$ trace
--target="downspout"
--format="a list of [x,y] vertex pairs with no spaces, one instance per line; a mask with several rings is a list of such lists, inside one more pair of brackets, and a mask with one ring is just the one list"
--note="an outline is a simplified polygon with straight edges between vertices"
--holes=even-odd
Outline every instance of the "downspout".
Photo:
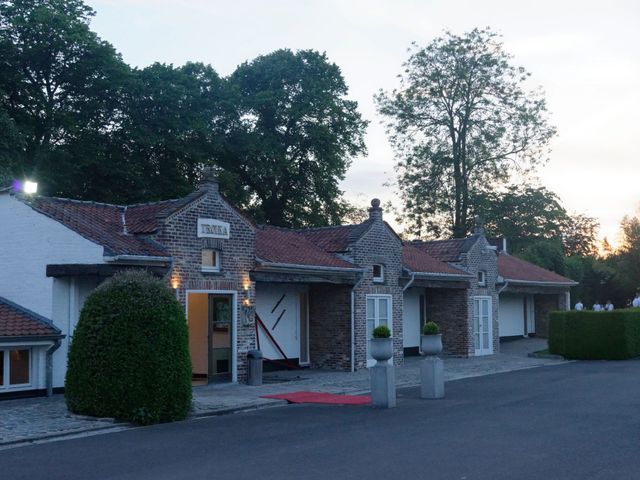
[[498,296],[508,287],[509,283],[509,281],[505,279],[505,283],[500,289],[497,293]]
[[53,393],[53,363],[52,356],[55,351],[61,346],[61,341],[62,340],[58,339],[47,349],[46,354],[46,393],[47,397],[51,397]]
[[402,291],[403,293],[414,283],[416,275],[415,272],[411,274],[411,278],[409,282],[403,287]]
[[356,283],[351,290],[351,372],[355,372],[355,290],[361,283],[364,279],[364,274],[362,271],[359,275],[360,277]]

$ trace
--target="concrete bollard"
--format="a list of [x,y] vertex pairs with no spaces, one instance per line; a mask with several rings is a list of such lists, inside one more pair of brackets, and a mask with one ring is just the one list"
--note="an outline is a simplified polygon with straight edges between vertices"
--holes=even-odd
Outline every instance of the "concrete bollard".
[[444,374],[443,361],[439,358],[434,356],[432,357],[427,357],[420,362],[421,386],[420,396],[424,399],[435,399],[444,397]]
[[394,366],[386,363],[381,364],[380,362],[370,368],[371,390],[372,406],[378,408],[392,408],[396,406],[396,398],[395,375]]

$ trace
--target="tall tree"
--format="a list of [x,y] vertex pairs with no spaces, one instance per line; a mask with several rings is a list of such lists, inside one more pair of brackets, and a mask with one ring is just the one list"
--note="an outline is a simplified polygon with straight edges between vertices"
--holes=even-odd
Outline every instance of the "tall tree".
[[510,252],[519,253],[540,240],[556,239],[561,241],[563,251],[566,256],[581,255],[594,257],[597,253],[597,235],[599,224],[595,219],[583,214],[569,214],[562,205],[556,194],[542,186],[512,185],[504,189],[481,193],[472,197],[473,212],[483,216],[488,235],[501,236],[508,238]]
[[[23,143],[19,146],[20,158],[13,170],[14,175],[25,176],[37,175],[48,193],[75,195],[83,189],[81,178],[87,178],[86,172],[82,172],[84,159],[73,152],[100,151],[104,136],[113,129],[118,119],[119,88],[128,69],[110,44],[100,39],[88,27],[94,11],[80,0],[0,0],[0,105],[13,121]],[[68,175],[74,171],[79,175]]]
[[365,153],[364,134],[367,123],[357,111],[357,102],[347,99],[348,88],[338,66],[328,61],[326,55],[310,50],[297,51],[279,50],[239,66],[229,78],[229,85],[237,109],[230,133],[226,136],[225,155],[221,165],[237,187],[228,189],[230,195],[238,200],[256,219],[273,225],[297,227],[323,225],[340,221],[344,209],[339,186],[353,157]]
[[448,32],[421,49],[414,43],[410,57],[404,65],[400,88],[389,93],[381,91],[376,97],[379,113],[386,118],[389,136],[399,159],[399,184],[408,218],[415,234],[466,236],[471,224],[472,197],[480,191],[489,191],[510,179],[513,172],[526,172],[545,159],[548,142],[556,132],[547,120],[545,100],[539,91],[527,91],[524,87],[529,75],[524,69],[511,64],[512,57],[504,51],[498,35],[488,29],[475,29],[461,37]]
[[156,63],[148,67],[133,72],[133,79],[124,93],[121,127],[113,134],[114,138],[111,161],[126,163],[134,181],[135,188],[116,192],[121,201],[136,201],[175,198],[188,194],[197,186],[203,166],[219,162],[227,124],[235,112],[226,99],[224,83],[212,67],[197,63],[189,63],[180,67]]

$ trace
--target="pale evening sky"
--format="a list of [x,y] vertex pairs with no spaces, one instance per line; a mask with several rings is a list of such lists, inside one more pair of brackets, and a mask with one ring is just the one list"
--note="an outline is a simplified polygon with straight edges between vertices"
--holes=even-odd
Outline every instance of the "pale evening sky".
[[374,196],[399,204],[394,188],[382,185],[394,181],[394,158],[372,98],[379,89],[393,89],[412,40],[423,46],[447,29],[459,34],[476,27],[489,26],[502,34],[506,50],[515,56],[514,62],[532,72],[532,85],[544,88],[553,124],[557,126],[559,135],[553,140],[550,162],[539,172],[542,183],[559,195],[567,209],[597,217],[602,225],[601,233],[615,243],[620,219],[625,214],[636,214],[640,205],[640,168],[636,142],[640,139],[640,1],[559,1],[515,2],[511,1],[307,0],[231,1],[201,0],[87,0],[97,12],[91,28],[114,45],[130,65],[144,67],[156,61],[179,65],[192,60],[211,64],[221,76],[230,74],[239,63],[280,48],[325,50],[330,60],[339,65],[363,116],[371,122],[367,135],[368,157],[355,159],[342,185],[348,199],[363,203]]

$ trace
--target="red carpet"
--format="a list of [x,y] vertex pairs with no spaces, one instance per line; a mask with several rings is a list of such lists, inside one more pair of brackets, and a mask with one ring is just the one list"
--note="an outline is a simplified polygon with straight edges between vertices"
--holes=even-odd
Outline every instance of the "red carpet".
[[329,404],[348,405],[367,405],[371,403],[371,396],[358,396],[333,394],[318,392],[311,392],[301,391],[288,393],[262,396],[262,398],[278,399],[287,401],[290,403],[301,403]]

